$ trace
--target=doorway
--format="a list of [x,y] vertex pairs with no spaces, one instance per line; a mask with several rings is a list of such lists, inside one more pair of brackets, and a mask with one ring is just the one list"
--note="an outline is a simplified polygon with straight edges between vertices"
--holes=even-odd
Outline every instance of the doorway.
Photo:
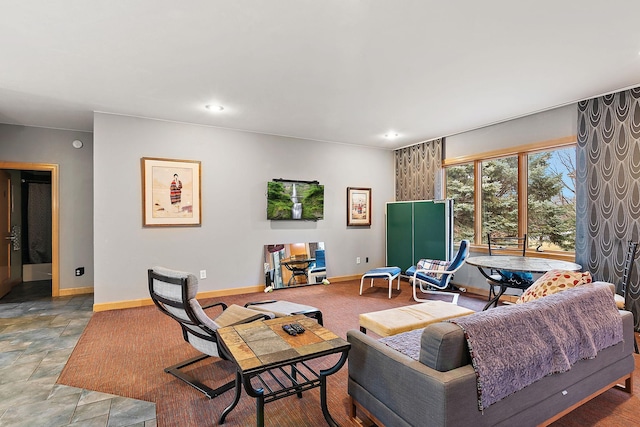
[[5,171],[0,171],[0,224],[2,228],[2,233],[6,235],[6,240],[0,242],[0,298],[9,292],[12,288],[11,265],[10,221],[11,207],[10,200],[12,196],[11,189],[11,176]]
[[[50,278],[51,280],[51,296],[55,297],[59,296],[59,227],[59,204],[58,165],[54,164],[27,163],[15,162],[4,162],[0,161],[0,170],[9,171],[20,171],[27,174],[27,176],[46,176],[50,181],[50,200],[45,198],[47,206],[50,204],[50,211],[47,209],[39,209],[46,212],[46,216],[51,218],[45,218],[44,223],[44,227],[39,233],[46,233],[46,237],[50,237],[50,254],[45,255],[50,258],[51,264]],[[11,281],[20,283],[23,278],[22,266],[23,262],[20,258],[19,263],[14,260],[11,263],[12,268]],[[23,185],[20,178],[17,182],[10,182],[9,187],[14,189],[14,192]],[[10,198],[6,201],[10,205],[15,202]],[[9,206],[11,210],[16,211],[16,206]],[[20,264],[19,270],[16,268],[16,264]],[[45,246],[49,247],[48,240]],[[12,181],[16,181],[15,177]]]

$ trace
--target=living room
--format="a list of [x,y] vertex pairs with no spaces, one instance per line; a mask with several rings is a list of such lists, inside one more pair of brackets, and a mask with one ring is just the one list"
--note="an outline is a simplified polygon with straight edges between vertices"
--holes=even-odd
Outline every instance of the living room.
[[[143,113],[112,109],[106,99],[94,101],[85,114],[91,124],[89,128],[75,124],[55,125],[19,117],[14,109],[0,107],[0,167],[12,170],[50,165],[57,165],[57,256],[54,261],[54,297],[93,293],[95,312],[150,305],[146,279],[146,269],[157,264],[193,272],[206,271],[208,276],[200,281],[200,292],[209,297],[258,292],[264,287],[263,248],[265,244],[322,241],[326,247],[328,276],[332,283],[358,278],[366,270],[385,265],[385,203],[397,200],[396,165],[397,150],[436,143],[443,146],[444,161],[575,137],[585,176],[591,179],[579,181],[578,197],[588,195],[578,214],[575,260],[601,279],[617,283],[620,271],[610,267],[625,239],[638,238],[637,225],[630,221],[627,229],[613,232],[616,220],[600,210],[604,195],[588,193],[599,180],[597,164],[625,165],[615,179],[626,181],[624,194],[608,193],[619,217],[636,218],[637,176],[626,166],[628,159],[611,158],[611,150],[600,150],[602,138],[586,138],[580,123],[590,123],[595,130],[589,135],[608,134],[612,119],[618,136],[624,132],[627,148],[637,145],[635,112],[621,122],[616,122],[615,106],[637,104],[637,77],[628,77],[638,64],[621,67],[609,65],[609,69],[624,68],[626,73],[594,88],[583,97],[582,92],[544,105],[532,103],[499,116],[486,113],[483,104],[495,101],[491,95],[471,102],[477,116],[473,122],[460,122],[455,130],[416,133],[399,142],[382,138],[395,121],[382,122],[377,116],[364,134],[376,143],[368,146],[366,137],[341,140],[291,132],[261,132],[243,127],[232,104],[221,113],[229,114],[223,123],[203,108],[213,95],[198,94],[189,100],[199,120],[190,121],[163,117],[150,107]],[[143,227],[142,157],[201,161],[201,223],[196,227]],[[266,217],[266,185],[275,178],[316,180],[325,186],[324,220],[299,223],[269,221]],[[372,220],[370,228],[346,226],[346,188],[351,187],[372,188]],[[466,266],[457,274],[456,282],[470,291],[486,292],[486,283],[475,268]],[[26,102],[15,94],[35,90],[22,88],[15,78],[15,85],[4,84],[5,102],[23,106]],[[512,105],[527,103],[520,91],[507,86],[496,98]],[[329,116],[315,126],[329,128],[347,126],[348,115]],[[579,100],[592,108],[597,101],[603,118],[594,124],[587,111],[579,109]],[[425,198],[447,197],[442,180],[436,179]],[[35,95],[42,104],[53,95],[47,90]],[[131,67],[132,80],[145,80]],[[12,280],[18,280],[21,273],[12,268]],[[445,103],[440,109],[453,111],[457,108]],[[290,122],[306,121],[291,113]],[[594,217],[603,228],[593,230]],[[73,147],[73,141],[82,141],[81,149]],[[85,269],[81,276],[74,273],[79,266]],[[160,96],[148,93],[130,98]],[[57,80],[50,86],[65,86]],[[638,7],[621,2],[621,7]],[[97,86],[106,79],[90,82]],[[559,81],[546,86],[563,86]],[[603,155],[602,159],[587,155]]]
[[[447,128],[412,137],[399,128],[396,140],[385,139],[390,123],[371,134],[369,145],[335,137],[323,137],[324,141],[344,141],[348,144],[332,144],[313,138],[295,138],[275,135],[294,135],[293,130],[266,133],[241,131],[232,104],[219,114],[212,115],[204,108],[210,99],[195,107],[193,123],[170,121],[150,112],[131,114],[97,106],[79,116],[60,109],[56,114],[71,121],[54,126],[53,117],[43,115],[39,123],[5,107],[1,154],[4,162],[59,165],[59,254],[53,274],[55,294],[66,295],[94,289],[96,305],[118,303],[133,304],[148,297],[142,284],[144,267],[162,262],[166,253],[187,271],[208,270],[209,276],[201,285],[205,291],[251,288],[263,283],[261,247],[274,242],[326,242],[329,276],[350,277],[385,264],[384,227],[385,202],[397,200],[393,150],[444,137],[444,161],[465,156],[578,136],[577,101],[635,86],[640,82],[619,79],[607,84],[599,83],[589,90],[592,95],[533,106],[520,94],[508,103],[514,109],[500,119],[488,115],[489,98],[481,108],[463,108],[470,121],[452,120],[446,117]],[[142,228],[142,195],[140,158],[147,157],[202,161],[202,225],[196,228]],[[315,223],[286,225],[267,221],[265,213],[266,183],[275,178],[318,180],[326,189],[325,218]],[[346,190],[349,186],[372,188],[372,222],[369,228],[345,228]],[[442,181],[431,190],[419,198],[439,198],[445,195]],[[463,279],[467,286],[484,288],[480,275]],[[634,76],[632,63],[627,60],[628,69],[615,68],[627,78]],[[117,265],[121,276],[114,284],[112,266]],[[4,102],[14,101],[13,105],[24,105],[25,101],[7,96]],[[598,16],[597,10],[583,10],[584,18]],[[385,6],[369,11],[376,16],[384,16]],[[72,141],[83,141],[83,148],[74,149]],[[543,82],[536,84],[545,84],[560,93],[560,86]],[[84,267],[84,275],[75,275],[77,267]],[[23,16],[25,11],[17,8],[15,18]],[[501,19],[483,10],[488,19]],[[114,236],[128,236],[127,243]],[[24,40],[32,40],[24,28]],[[167,18],[158,10],[158,19]],[[358,258],[369,263],[356,264]],[[78,16],[91,11],[79,10]]]

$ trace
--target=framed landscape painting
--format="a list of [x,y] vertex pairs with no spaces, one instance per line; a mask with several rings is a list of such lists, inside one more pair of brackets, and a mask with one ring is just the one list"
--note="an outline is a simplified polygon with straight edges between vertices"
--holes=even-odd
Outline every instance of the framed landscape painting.
[[347,187],[347,226],[371,226],[371,188],[365,188]]
[[143,210],[143,226],[201,226],[201,161],[154,158],[141,158],[142,176]]

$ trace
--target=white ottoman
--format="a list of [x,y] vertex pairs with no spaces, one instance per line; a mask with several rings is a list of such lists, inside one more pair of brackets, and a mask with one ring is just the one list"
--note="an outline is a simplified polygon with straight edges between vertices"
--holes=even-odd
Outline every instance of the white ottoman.
[[266,300],[268,301],[250,302],[244,305],[246,308],[250,308],[254,310],[268,313],[272,313],[277,317],[284,317],[298,314],[302,314],[306,316],[315,319],[322,327],[323,323],[323,319],[321,311],[315,307],[282,300]]
[[367,329],[371,330],[378,335],[384,337],[425,327],[430,324],[474,313],[474,311],[454,304],[442,301],[435,300],[429,302],[362,314],[359,315],[360,330],[365,333]]

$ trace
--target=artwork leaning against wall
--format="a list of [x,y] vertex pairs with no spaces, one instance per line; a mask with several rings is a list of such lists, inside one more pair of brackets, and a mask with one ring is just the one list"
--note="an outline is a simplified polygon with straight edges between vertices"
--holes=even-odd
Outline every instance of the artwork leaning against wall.
[[275,290],[292,287],[312,285],[321,283],[326,277],[326,267],[324,242],[302,242],[298,243],[272,244],[264,245],[264,262],[265,286]]

